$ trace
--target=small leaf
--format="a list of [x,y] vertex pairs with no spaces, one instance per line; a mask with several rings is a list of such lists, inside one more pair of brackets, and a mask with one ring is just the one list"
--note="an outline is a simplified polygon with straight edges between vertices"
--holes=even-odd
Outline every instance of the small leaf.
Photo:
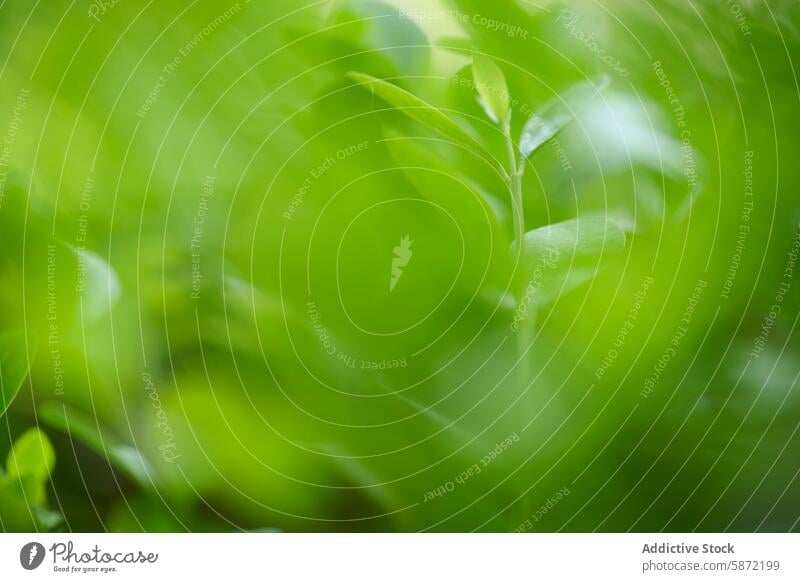
[[626,236],[624,228],[606,216],[593,215],[546,226],[526,233],[523,248],[523,265],[528,302],[538,305],[554,300],[565,293],[593,279],[603,268],[602,261],[625,250]]
[[26,474],[26,475],[17,476],[13,478],[9,476],[9,481],[17,487],[18,493],[28,506],[32,507],[36,506],[40,506],[46,503],[46,495],[45,482],[40,480],[34,476]]
[[372,90],[373,93],[412,119],[426,126],[449,140],[467,145],[472,149],[481,147],[467,132],[440,110],[409,92],[393,84],[366,74],[356,72],[352,72],[347,75],[357,83]]
[[44,484],[29,476],[14,478],[0,475],[0,531],[9,532],[53,531],[63,520],[61,514],[47,508],[45,488]]
[[422,196],[438,204],[446,203],[450,195],[455,193],[458,200],[450,201],[465,209],[470,200],[464,198],[473,195],[486,210],[485,214],[494,232],[499,232],[501,222],[506,221],[508,212],[500,201],[475,182],[462,176],[455,180],[460,173],[440,156],[436,154],[435,149],[425,143],[433,140],[407,137],[395,131],[384,130],[385,143],[394,161],[401,167],[408,178]]
[[44,529],[48,531],[53,531],[64,522],[64,518],[62,514],[57,511],[52,510],[44,506],[40,505],[34,507],[33,510],[34,515],[38,523]]
[[37,428],[31,428],[20,436],[15,442],[7,457],[6,466],[8,476],[12,478],[21,477],[31,477],[40,483],[46,481],[55,465],[55,453],[47,436]]
[[526,233],[524,243],[525,252],[540,255],[554,251],[562,255],[578,257],[591,256],[609,252],[617,252],[625,248],[626,237],[624,229],[617,223],[603,216],[593,216],[586,218],[574,219],[546,226]]
[[26,337],[24,332],[15,332],[0,336],[0,417],[2,417],[16,397],[28,373],[33,355],[28,353],[26,349]]
[[0,477],[0,531],[5,533],[16,532],[28,532],[35,531],[37,527],[35,516],[25,498],[25,494],[20,481]]
[[536,306],[542,306],[555,301],[560,297],[577,288],[591,281],[604,271],[604,266],[600,264],[590,267],[574,267],[570,268],[566,267],[555,269],[551,275],[539,285],[535,287],[535,291],[532,297],[531,303]]
[[523,163],[536,150],[554,137],[574,119],[607,87],[609,82],[608,77],[604,76],[596,81],[584,81],[573,86],[564,93],[550,100],[531,116],[524,128],[520,140],[520,158]]
[[502,126],[506,125],[510,119],[510,97],[505,77],[502,71],[493,60],[484,55],[476,54],[473,57],[473,76],[476,89],[480,98],[479,101],[489,117],[496,123]]
[[111,265],[100,256],[87,249],[77,248],[70,245],[66,245],[75,256],[77,260],[78,278],[78,291],[83,297],[83,312],[89,321],[94,321],[107,314],[119,298],[121,294],[121,285],[118,277]]
[[56,404],[46,404],[39,410],[40,418],[49,425],[65,433],[71,438],[78,440],[101,456],[107,458],[115,468],[143,487],[152,487],[156,478],[155,472],[141,453],[133,447],[123,442],[104,427],[100,426],[99,421],[64,405]]
[[[411,18],[405,18],[399,9],[389,3],[370,0],[366,1],[360,0],[356,2],[338,2],[343,18],[337,19],[336,26],[325,30],[326,32],[336,34],[352,47],[355,42],[359,46],[368,46],[374,52],[393,63],[393,70],[403,71],[407,73],[423,73],[429,69],[431,48],[427,36],[420,27],[420,22]],[[353,25],[364,25],[364,35],[357,40],[353,38],[351,31]],[[319,37],[319,28],[312,24],[312,34]],[[342,50],[339,46],[332,50]]]

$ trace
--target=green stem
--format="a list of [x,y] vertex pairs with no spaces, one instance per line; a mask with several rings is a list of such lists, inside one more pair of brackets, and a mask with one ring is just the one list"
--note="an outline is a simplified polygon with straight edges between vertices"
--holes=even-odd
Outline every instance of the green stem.
[[517,167],[516,150],[511,136],[509,124],[506,124],[503,128],[509,164],[509,168],[510,172],[509,181],[511,196],[514,231],[514,236],[515,252],[517,259],[521,258],[522,242],[525,233],[524,226],[524,216],[522,192],[522,176]]
[[[518,169],[516,151],[511,134],[509,123],[505,123],[503,128],[509,164],[509,184],[511,196],[514,234],[514,253],[518,267],[512,286],[512,290],[516,306],[519,307],[524,297],[527,285],[523,275],[522,262],[523,242],[525,231],[522,180],[524,165]],[[518,378],[522,386],[527,386],[529,379],[529,370],[527,352],[527,346],[532,339],[531,322],[523,322],[516,334],[517,357],[520,361],[518,367]]]

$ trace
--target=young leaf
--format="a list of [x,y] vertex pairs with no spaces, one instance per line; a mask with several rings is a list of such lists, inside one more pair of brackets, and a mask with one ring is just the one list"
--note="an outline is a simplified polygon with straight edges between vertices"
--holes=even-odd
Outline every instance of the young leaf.
[[522,164],[541,146],[553,138],[584,110],[590,102],[598,96],[607,86],[609,82],[608,77],[604,76],[596,81],[584,81],[573,86],[562,95],[557,96],[546,103],[532,115],[523,130],[520,140],[520,160]]
[[18,493],[25,501],[26,505],[31,506],[39,506],[46,503],[46,482],[28,474],[11,477],[10,475],[8,479],[16,488]]
[[41,528],[47,531],[52,531],[54,530],[63,523],[64,519],[63,515],[57,511],[48,508],[42,505],[38,505],[33,508],[33,512],[36,519]]
[[100,256],[93,252],[86,249],[79,249],[70,245],[66,245],[78,261],[78,267],[81,279],[80,288],[84,298],[83,302],[85,315],[89,321],[94,321],[107,314],[121,295],[122,288],[118,277],[113,267]]
[[143,487],[151,487],[156,479],[154,471],[142,454],[135,448],[122,442],[109,431],[100,425],[98,420],[61,404],[46,404],[39,411],[40,417],[44,422],[86,445],[100,455],[108,459],[113,466]]
[[602,260],[625,249],[626,237],[624,228],[606,216],[593,215],[550,225],[526,233],[523,246],[523,269],[530,303],[540,305],[556,299],[561,295],[593,279],[602,269]]
[[46,507],[46,494],[45,483],[29,475],[17,477],[4,476],[0,474],[0,531],[10,532],[53,531],[63,520],[61,514]]
[[31,510],[30,506],[26,499],[27,494],[19,480],[0,477],[0,531],[5,533],[16,532],[29,532],[37,530],[37,524],[35,515]]
[[55,465],[55,453],[49,440],[45,434],[36,428],[31,428],[17,439],[8,455],[6,463],[8,477],[30,477],[41,483],[46,481]]
[[449,140],[466,145],[473,150],[480,145],[462,128],[440,110],[409,92],[393,84],[366,74],[355,72],[348,73],[350,79],[370,90],[382,99],[409,117],[422,124]]
[[15,332],[0,336],[0,417],[3,416],[17,395],[23,382],[28,375],[30,363],[25,342],[25,332]]
[[[477,198],[486,210],[485,214],[495,232],[499,232],[501,222],[506,220],[508,211],[498,199],[487,192],[477,183],[465,177],[459,177],[458,182],[451,177],[461,174],[430,147],[423,145],[425,140],[407,137],[395,131],[384,130],[385,143],[394,161],[403,168],[406,175],[422,196],[438,204],[447,198],[449,193],[455,192],[459,197],[477,193]],[[468,205],[464,201],[460,204],[463,208]]]
[[473,59],[473,75],[475,86],[479,96],[479,101],[487,114],[494,122],[501,126],[505,126],[510,121],[510,97],[505,77],[502,71],[493,60],[483,54],[474,54]]
[[617,223],[604,216],[592,216],[587,218],[580,218],[553,224],[527,232],[525,236],[524,245],[525,253],[540,256],[546,253],[556,252],[562,255],[578,257],[583,257],[621,251],[625,247],[626,237],[624,229]]

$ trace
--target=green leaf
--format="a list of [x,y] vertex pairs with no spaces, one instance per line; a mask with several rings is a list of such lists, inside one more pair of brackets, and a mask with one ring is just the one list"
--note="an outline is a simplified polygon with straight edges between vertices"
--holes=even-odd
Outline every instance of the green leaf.
[[369,89],[376,95],[412,119],[424,125],[449,140],[466,145],[472,149],[481,148],[473,137],[440,110],[409,92],[389,82],[358,72],[352,72],[347,75],[358,84]]
[[25,502],[30,507],[40,506],[46,503],[46,496],[45,481],[41,481],[35,476],[26,474],[14,477],[9,476],[9,481],[17,487],[19,495]]
[[[421,74],[429,69],[430,57],[430,44],[425,34],[414,19],[404,17],[400,10],[388,3],[371,0],[362,0],[342,2],[338,0],[336,10],[339,16],[336,20],[336,26],[325,32],[346,40],[352,53],[367,48],[393,63],[394,70]],[[319,28],[312,24],[312,34],[319,35]],[[354,27],[362,27],[362,34],[354,34]]]
[[115,468],[143,487],[152,487],[156,478],[155,472],[141,453],[135,448],[123,442],[106,428],[101,426],[98,420],[90,417],[65,405],[50,403],[40,408],[39,413],[41,419],[49,425],[65,433],[71,438],[78,440],[101,456],[106,458]]
[[48,531],[53,531],[64,522],[64,518],[62,514],[57,511],[53,510],[41,505],[38,505],[33,508],[34,515],[41,528]]
[[592,267],[573,267],[571,268],[563,267],[555,269],[551,275],[538,286],[534,286],[535,291],[532,297],[532,304],[539,307],[555,301],[560,297],[588,283],[594,279],[605,270],[605,265],[599,264]]
[[55,453],[47,436],[37,428],[31,428],[20,436],[15,442],[7,457],[6,468],[8,476],[12,478],[19,477],[33,477],[37,482],[42,483],[47,480],[55,464]]
[[36,531],[37,527],[36,518],[25,498],[25,494],[20,481],[0,477],[0,531],[7,533],[12,532],[27,532]]
[[501,126],[505,126],[510,121],[510,97],[505,77],[502,71],[493,60],[483,54],[474,54],[473,59],[473,75],[475,86],[479,96],[479,101],[488,116],[496,123]]
[[21,331],[0,336],[0,418],[4,415],[18,394],[23,382],[29,373],[30,365],[29,358],[33,360],[33,353],[29,354],[26,348],[26,334]]
[[14,478],[7,476],[0,476],[0,531],[11,532],[52,531],[63,522],[63,516],[59,513],[50,509],[45,505],[46,499],[45,484],[30,475]]
[[0,521],[5,528],[20,528],[49,530],[56,526],[60,515],[45,508],[46,498],[46,484],[55,465],[55,453],[47,436],[37,428],[31,428],[20,436],[14,443],[6,461],[6,475],[0,476]]
[[618,223],[603,216],[592,216],[588,218],[580,218],[557,223],[533,230],[526,233],[524,243],[525,252],[538,256],[554,251],[560,254],[575,257],[593,256],[604,253],[621,251],[625,247],[626,238],[625,231]]
[[564,93],[550,100],[534,113],[526,124],[522,132],[519,146],[521,163],[525,162],[530,155],[547,142],[553,138],[581,113],[609,84],[608,77],[604,76],[598,80],[584,81],[573,86]]
[[[469,198],[476,198],[485,210],[482,220],[488,219],[494,231],[499,232],[500,224],[507,220],[508,211],[502,203],[475,182],[462,176],[462,173],[442,159],[430,145],[420,145],[428,141],[423,138],[411,138],[391,130],[384,130],[385,143],[392,157],[398,165],[402,167],[407,177],[421,195],[431,201],[449,208],[457,207],[465,210],[470,202]],[[447,200],[455,194],[456,200]]]
[[80,292],[83,296],[82,302],[84,315],[90,322],[95,321],[107,314],[121,295],[121,284],[115,271],[107,261],[95,253],[86,249],[77,248],[71,245],[65,245],[74,255],[77,261],[79,288]]
[[603,270],[603,261],[622,252],[626,243],[626,234],[623,226],[603,215],[593,215],[550,225],[526,233],[523,246],[523,268],[529,303],[540,305],[556,299],[567,292],[591,280]]

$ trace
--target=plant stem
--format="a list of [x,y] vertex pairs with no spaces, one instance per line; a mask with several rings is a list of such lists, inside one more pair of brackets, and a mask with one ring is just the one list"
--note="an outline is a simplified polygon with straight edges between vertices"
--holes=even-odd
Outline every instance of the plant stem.
[[[503,127],[509,166],[509,184],[511,196],[514,234],[514,252],[517,267],[515,276],[512,282],[512,291],[517,309],[522,304],[527,285],[523,275],[524,271],[522,267],[523,241],[525,233],[524,212],[522,186],[522,177],[524,165],[518,169],[517,162],[516,149],[511,136],[510,125],[507,121]],[[523,322],[516,334],[516,342],[518,361],[518,379],[523,387],[527,386],[529,379],[529,370],[527,352],[527,347],[532,338],[531,328],[533,324],[529,322]]]
[[506,123],[503,129],[509,163],[509,183],[511,195],[512,209],[514,229],[514,237],[515,251],[517,259],[521,258],[522,242],[525,233],[521,177],[521,173],[517,167],[516,150],[511,136],[509,123]]

